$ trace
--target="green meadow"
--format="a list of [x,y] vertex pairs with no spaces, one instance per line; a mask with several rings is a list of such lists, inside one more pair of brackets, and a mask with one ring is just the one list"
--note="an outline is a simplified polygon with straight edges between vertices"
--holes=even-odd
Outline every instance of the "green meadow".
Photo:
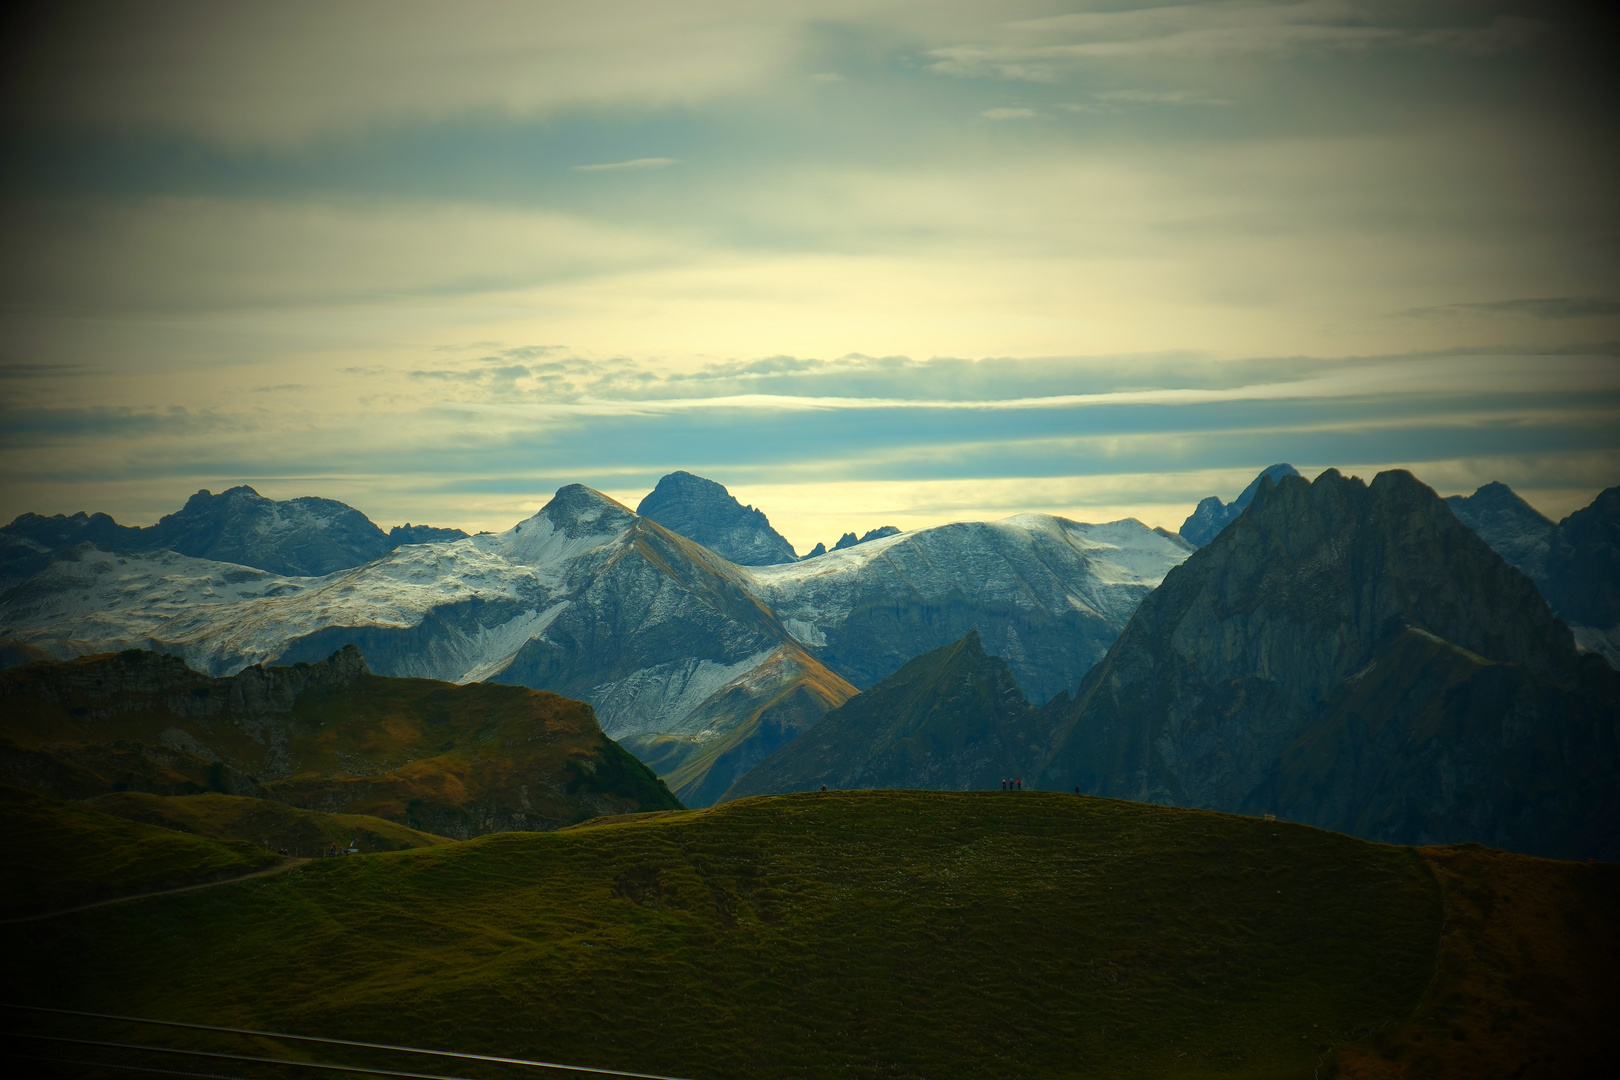
[[1,928],[7,986],[29,986],[30,1001],[72,1008],[518,1056],[694,1077],[1308,1077],[1331,1047],[1407,1021],[1432,981],[1441,939],[1442,892],[1419,852],[1259,819],[1046,793],[871,792],[763,796],[709,808],[310,863],[283,873]]

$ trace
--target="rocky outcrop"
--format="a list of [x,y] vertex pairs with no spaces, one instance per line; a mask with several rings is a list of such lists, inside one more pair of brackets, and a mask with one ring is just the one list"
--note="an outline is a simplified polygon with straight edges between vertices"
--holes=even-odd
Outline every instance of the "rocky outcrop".
[[1224,503],[1216,496],[1209,496],[1199,502],[1192,515],[1187,518],[1180,530],[1180,535],[1194,546],[1202,546],[1208,543],[1249,505],[1263,480],[1269,478],[1274,484],[1286,476],[1300,475],[1294,467],[1286,463],[1278,463],[1265,469],[1230,503]]
[[979,635],[971,630],[961,640],[913,659],[895,673],[828,714],[808,732],[769,756],[738,780],[722,797],[727,800],[750,795],[828,789],[885,788],[945,790],[992,789],[1008,778],[1033,777],[1044,730],[1042,719],[1025,699],[1006,663],[985,653]]
[[644,766],[603,734],[588,704],[522,688],[482,684],[464,687],[428,680],[379,678],[351,645],[319,663],[247,670],[220,680],[189,670],[179,658],[139,650],[30,665],[0,674],[0,780],[60,797],[83,799],[121,790],[176,795],[212,791],[265,798],[326,813],[363,813],[460,839],[490,831],[557,828],[594,815],[677,808],[679,804]]
[[663,477],[637,507],[638,514],[702,545],[738,565],[769,565],[796,561],[797,557],[792,545],[772,528],[765,514],[751,506],[743,506],[719,483],[678,470]]
[[466,538],[468,534],[461,529],[407,524],[393,527],[388,534],[388,545],[390,550],[403,545],[453,541]]
[[1265,812],[1374,839],[1405,843],[1472,841],[1562,858],[1620,854],[1620,764],[1615,741],[1620,711],[1620,678],[1595,658],[1578,654],[1568,627],[1555,619],[1529,579],[1505,563],[1429,489],[1403,471],[1381,473],[1370,486],[1329,469],[1313,483],[1289,476],[1276,486],[1264,479],[1246,513],[1165,578],[1070,701],[1048,709],[1056,734],[1042,785],[1139,800],[1234,811]]
[[[884,525],[857,536],[855,532],[846,532],[835,542],[833,550],[843,550],[864,543],[889,536],[897,535],[902,531],[897,527],[890,525]],[[825,545],[817,544],[818,550],[812,552],[812,555],[825,553]]]

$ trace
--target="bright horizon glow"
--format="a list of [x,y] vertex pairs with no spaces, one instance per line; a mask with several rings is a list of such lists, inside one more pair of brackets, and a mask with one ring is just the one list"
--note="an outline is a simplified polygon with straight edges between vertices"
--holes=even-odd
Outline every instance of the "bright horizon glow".
[[1176,528],[1202,496],[1230,497],[1274,461],[1362,475],[1401,466],[1448,495],[1500,479],[1556,520],[1620,481],[1620,161],[1612,131],[1613,66],[1579,10],[1507,0],[1226,0],[1197,4],[900,0],[890,4],[607,1],[583,8],[494,3],[464,10],[416,0],[237,7],[163,0],[80,18],[48,13],[10,43],[0,213],[9,240],[0,267],[0,516],[99,510],[140,525],[178,508],[190,492],[250,483],[269,497],[336,497],[378,520],[504,530],[572,481],[636,502],[665,472],[687,468],[763,509],[801,552],[846,532],[1043,512]]

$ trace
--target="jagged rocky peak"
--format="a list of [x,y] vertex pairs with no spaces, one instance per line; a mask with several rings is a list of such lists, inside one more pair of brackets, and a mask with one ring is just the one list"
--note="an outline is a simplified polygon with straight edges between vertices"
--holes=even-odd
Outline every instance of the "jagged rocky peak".
[[1238,517],[1254,498],[1262,481],[1269,478],[1274,484],[1286,476],[1299,476],[1298,471],[1288,463],[1277,463],[1265,469],[1230,503],[1224,503],[1216,496],[1210,496],[1200,501],[1193,513],[1186,520],[1180,530],[1180,535],[1195,546],[1202,546],[1208,543],[1227,525]]
[[437,527],[425,525],[414,525],[408,522],[402,526],[395,526],[389,531],[388,540],[391,548],[408,545],[452,541],[466,538],[469,534],[458,528]]
[[663,477],[637,508],[637,513],[712,550],[735,564],[758,566],[788,563],[798,560],[792,544],[774,530],[763,512],[751,506],[744,506],[721,484],[684,471],[676,471]]
[[[902,530],[892,525],[886,525],[871,530],[860,536],[853,532],[844,533],[835,544],[833,550],[841,550],[877,539],[900,534]],[[813,553],[824,553],[826,549],[822,548],[820,552]]]
[[1620,695],[1614,674],[1594,658],[1579,656],[1569,629],[1555,619],[1532,585],[1454,516],[1434,492],[1402,469],[1379,474],[1370,485],[1328,469],[1312,483],[1296,476],[1262,484],[1243,515],[1164,578],[1058,718],[1059,737],[1043,775],[1046,785],[1138,800],[1280,816],[1391,843],[1445,843],[1469,840],[1562,857],[1611,856],[1615,832],[1598,837],[1598,811],[1612,823],[1616,760],[1610,733]]
[[634,523],[635,515],[626,507],[609,496],[578,483],[562,486],[535,518],[544,518],[556,531],[573,538],[614,534],[624,531]]

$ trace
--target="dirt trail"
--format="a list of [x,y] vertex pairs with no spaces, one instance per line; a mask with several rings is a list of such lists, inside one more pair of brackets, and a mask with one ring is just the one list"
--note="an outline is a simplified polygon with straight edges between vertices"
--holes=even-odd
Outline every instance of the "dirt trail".
[[116,897],[33,915],[0,919],[0,925],[14,924],[42,920],[101,907],[154,897],[190,892],[277,874],[299,867],[312,860],[308,858],[289,858],[281,863],[267,868],[236,876],[195,884]]

